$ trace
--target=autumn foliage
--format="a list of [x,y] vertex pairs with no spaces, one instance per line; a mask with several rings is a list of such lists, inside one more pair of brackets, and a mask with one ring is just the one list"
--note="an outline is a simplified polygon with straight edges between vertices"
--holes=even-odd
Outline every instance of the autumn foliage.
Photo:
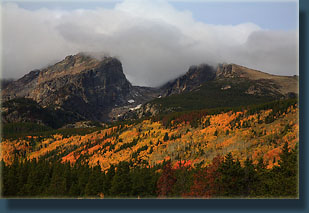
[[[265,165],[265,169],[270,170],[281,167],[282,158],[281,154],[285,143],[290,150],[294,149],[299,140],[298,107],[297,103],[287,101],[249,108],[217,111],[205,110],[191,112],[175,113],[134,123],[111,126],[100,130],[84,134],[70,134],[57,133],[50,135],[27,135],[27,137],[13,138],[3,138],[1,145],[1,154],[0,159],[8,166],[12,165],[17,158],[20,163],[35,160],[44,159],[51,162],[57,162],[70,166],[81,165],[91,168],[99,168],[102,172],[106,173],[114,166],[118,165],[122,162],[126,162],[130,169],[139,168],[151,169],[156,168],[156,174],[161,174],[156,183],[156,194],[161,197],[173,197],[177,196],[194,197],[202,197],[225,196],[223,191],[232,190],[229,185],[220,184],[217,178],[229,179],[220,166],[225,165],[225,159],[219,156],[225,156],[230,153],[234,159],[235,175],[248,174],[247,170],[236,170],[248,164],[248,157],[250,157],[250,167],[257,167],[261,158]],[[244,188],[238,194],[248,193],[249,188]],[[239,185],[249,180],[238,180]],[[191,184],[185,184],[186,180]]]

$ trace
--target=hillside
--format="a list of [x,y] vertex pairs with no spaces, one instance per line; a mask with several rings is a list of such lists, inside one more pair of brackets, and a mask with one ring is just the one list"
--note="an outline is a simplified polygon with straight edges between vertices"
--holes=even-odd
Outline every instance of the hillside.
[[[282,95],[286,96],[290,93],[298,94],[298,76],[284,76],[274,75],[263,72],[256,70],[247,68],[239,65],[233,64],[223,64],[218,66],[216,74],[216,79],[237,78],[241,78],[250,80],[254,82],[267,83],[269,87],[274,93],[278,93]],[[248,89],[248,93],[255,93],[253,84],[252,87]]]
[[[205,167],[217,154],[224,155],[231,151],[242,163],[248,156],[252,156],[252,160],[256,163],[259,157],[263,157],[270,167],[277,164],[279,151],[286,141],[293,148],[298,140],[298,123],[297,119],[298,107],[290,102],[284,103],[278,102],[276,111],[268,106],[266,110],[228,111],[223,113],[204,115],[201,111],[198,120],[189,118],[196,114],[187,114],[175,116],[166,123],[166,119],[156,121],[147,119],[135,124],[123,124],[81,136],[77,135],[71,137],[60,134],[51,135],[47,137],[39,134],[18,139],[5,139],[2,143],[2,158],[8,163],[12,162],[15,153],[20,157],[30,159],[48,156],[49,159],[58,159],[64,162],[68,161],[72,163],[79,161],[86,163],[93,167],[98,161],[104,171],[113,164],[117,164],[122,161],[132,162],[133,166],[145,163],[151,167],[166,160],[171,160],[173,164],[180,160],[190,160],[195,163],[202,163]],[[199,123],[194,125],[194,121]]]
[[192,110],[197,110],[209,108],[239,107],[254,104],[266,103],[271,101],[289,98],[297,98],[298,94],[298,78],[295,76],[282,76],[272,75],[259,71],[250,69],[239,65],[231,64],[220,64],[215,72],[215,69],[207,65],[192,66],[186,74],[166,84],[161,87],[162,93],[166,96],[159,97],[144,104],[137,110],[126,113],[122,118],[123,120],[128,119],[141,118],[145,116],[152,116],[174,112],[178,112]]
[[[253,105],[241,111],[232,108],[223,112],[202,110],[168,115],[151,119],[146,119],[132,123],[121,123],[114,126],[98,129],[79,129],[38,132],[26,135],[11,135],[2,141],[2,150],[1,159],[4,163],[5,174],[4,178],[5,190],[4,195],[9,197],[18,195],[29,197],[37,196],[106,197],[200,197],[297,197],[296,177],[297,171],[297,150],[299,126],[298,121],[298,109],[297,100],[288,100],[259,105]],[[19,183],[22,187],[18,189],[11,187]],[[47,173],[38,173],[38,168],[43,169]],[[213,182],[213,175],[218,178],[219,182]],[[37,188],[38,181],[42,183],[41,188]],[[234,179],[227,181],[231,174]],[[250,167],[250,177],[246,175]],[[240,181],[235,189],[235,181]],[[69,184],[68,188],[63,186],[60,184]],[[224,189],[224,191],[218,191],[218,187]],[[17,179],[22,176],[27,179]],[[252,178],[249,183],[247,178]]]
[[77,54],[41,70],[34,70],[20,79],[8,83],[2,91],[2,117],[1,160],[3,171],[3,196],[8,197],[92,197],[97,198],[112,197],[138,197],[151,198],[155,197],[232,198],[298,198],[297,186],[299,129],[298,116],[298,78],[294,76],[276,76],[233,64],[221,64],[215,68],[205,64],[190,67],[187,73],[157,88],[134,86],[127,80],[119,60],[110,56],[98,59],[82,54]]

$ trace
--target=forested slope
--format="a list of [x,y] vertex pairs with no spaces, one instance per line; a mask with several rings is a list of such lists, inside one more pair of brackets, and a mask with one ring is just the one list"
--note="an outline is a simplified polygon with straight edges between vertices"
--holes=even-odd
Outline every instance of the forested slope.
[[[24,196],[102,196],[121,197],[125,196],[142,197],[157,196],[180,197],[194,196],[201,197],[224,197],[228,196],[255,197],[297,196],[297,149],[299,128],[298,119],[298,106],[297,101],[292,99],[251,106],[250,107],[219,110],[203,110],[169,114],[130,123],[120,123],[97,131],[93,130],[88,133],[84,131],[79,134],[77,130],[70,134],[57,133],[45,134],[34,134],[21,137],[8,137],[1,142],[2,152],[1,158],[5,165],[4,174],[5,187],[4,195],[9,196],[19,195]],[[28,189],[35,180],[42,182],[42,189]],[[90,189],[96,180],[101,183],[94,191]],[[17,191],[11,191],[12,184],[21,184]],[[63,192],[56,190],[62,184],[67,184]],[[222,191],[216,191],[218,183]],[[207,187],[200,190],[198,186]],[[234,185],[233,181],[240,181]],[[85,179],[80,181],[84,174]]]

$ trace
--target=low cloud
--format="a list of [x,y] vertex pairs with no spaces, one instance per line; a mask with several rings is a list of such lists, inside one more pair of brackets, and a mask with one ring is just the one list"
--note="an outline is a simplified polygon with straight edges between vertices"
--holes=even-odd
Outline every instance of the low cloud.
[[178,11],[165,1],[149,1],[131,0],[118,3],[113,9],[100,8],[89,10],[75,10],[67,11],[44,9],[30,11],[19,7],[15,4],[4,4],[2,10],[3,54],[2,58],[3,68],[3,78],[20,77],[33,69],[41,68],[54,63],[62,59],[67,55],[83,52],[91,52],[107,54],[119,58],[123,64],[124,72],[130,81],[135,85],[157,86],[186,72],[191,65],[206,63],[213,65],[220,63],[235,63],[274,74],[287,75],[297,74],[297,55],[298,47],[297,32],[273,31],[265,30],[252,23],[245,23],[231,26],[206,24],[193,19],[192,14],[188,11]]

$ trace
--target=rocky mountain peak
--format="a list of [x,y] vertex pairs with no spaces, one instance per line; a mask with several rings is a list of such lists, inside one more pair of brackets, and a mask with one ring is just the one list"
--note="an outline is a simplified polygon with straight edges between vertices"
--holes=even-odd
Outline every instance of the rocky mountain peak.
[[8,100],[16,98],[29,98],[35,101],[43,107],[60,108],[74,113],[89,120],[106,120],[106,112],[116,105],[122,105],[127,104],[127,97],[130,93],[132,86],[123,73],[122,64],[118,59],[110,57],[105,57],[101,59],[94,58],[84,54],[80,53],[68,56],[60,62],[41,70],[36,70],[29,73],[22,78],[11,83],[6,89],[2,91],[2,96],[3,100]]
[[202,85],[204,82],[212,80],[215,78],[215,69],[212,67],[206,64],[202,64],[195,66],[191,66],[187,72],[182,76],[174,80],[169,82],[161,87],[165,92],[164,91],[164,96],[172,95],[173,94],[179,94],[186,91],[191,91]]
[[217,68],[216,77],[219,78],[230,78],[243,77],[244,73],[243,70],[239,69],[239,66],[234,64],[219,64]]
[[232,81],[230,80],[237,81],[244,81],[251,82],[252,86],[248,89],[247,94],[251,94],[258,95],[262,93],[267,89],[268,93],[278,95],[280,94],[284,96],[292,94],[295,96],[298,92],[298,79],[294,76],[282,76],[270,74],[257,70],[252,69],[242,66],[235,64],[221,64],[217,66],[216,77],[217,80]]
[[[185,74],[167,83],[159,88],[154,88],[134,86],[128,81],[123,71],[121,62],[117,59],[112,57],[93,57],[83,53],[79,53],[65,57],[62,61],[41,70],[33,70],[21,78],[8,84],[8,86],[1,91],[3,101],[14,99],[23,98],[33,100],[43,109],[59,110],[65,112],[69,115],[67,120],[78,121],[83,120],[106,121],[114,120],[122,117],[126,117],[124,113],[141,110],[148,111],[152,114],[158,111],[154,105],[148,104],[146,108],[143,104],[155,99],[161,100],[168,96],[184,93],[205,92],[204,86],[210,84],[217,84],[221,85],[220,92],[233,90],[234,85],[246,83],[245,87],[243,86],[245,94],[250,95],[279,97],[294,93],[297,94],[297,84],[298,80],[296,77],[278,76],[272,75],[244,67],[234,64],[221,64],[216,69],[206,64],[191,66]],[[15,116],[6,116],[12,118]]]
[[215,71],[213,67],[209,65],[205,64],[201,64],[199,65],[195,65],[190,67],[188,71],[185,75],[180,78],[185,79],[189,79],[193,81],[200,82],[208,81],[213,79],[215,75]]
[[217,68],[216,77],[219,78],[246,78],[251,80],[266,79],[272,79],[280,76],[278,76],[270,74],[257,70],[252,69],[242,66],[235,64],[219,64]]
[[[99,60],[99,59],[86,55],[82,53],[79,53],[79,54],[67,56],[65,59],[57,63],[42,70],[38,78],[38,83],[43,83],[52,79],[59,78],[63,77],[67,75],[74,75],[78,74],[92,70],[101,70],[102,67],[117,67],[122,66],[119,60],[115,58],[109,57],[105,57]],[[123,73],[122,68],[119,70],[122,74]]]

